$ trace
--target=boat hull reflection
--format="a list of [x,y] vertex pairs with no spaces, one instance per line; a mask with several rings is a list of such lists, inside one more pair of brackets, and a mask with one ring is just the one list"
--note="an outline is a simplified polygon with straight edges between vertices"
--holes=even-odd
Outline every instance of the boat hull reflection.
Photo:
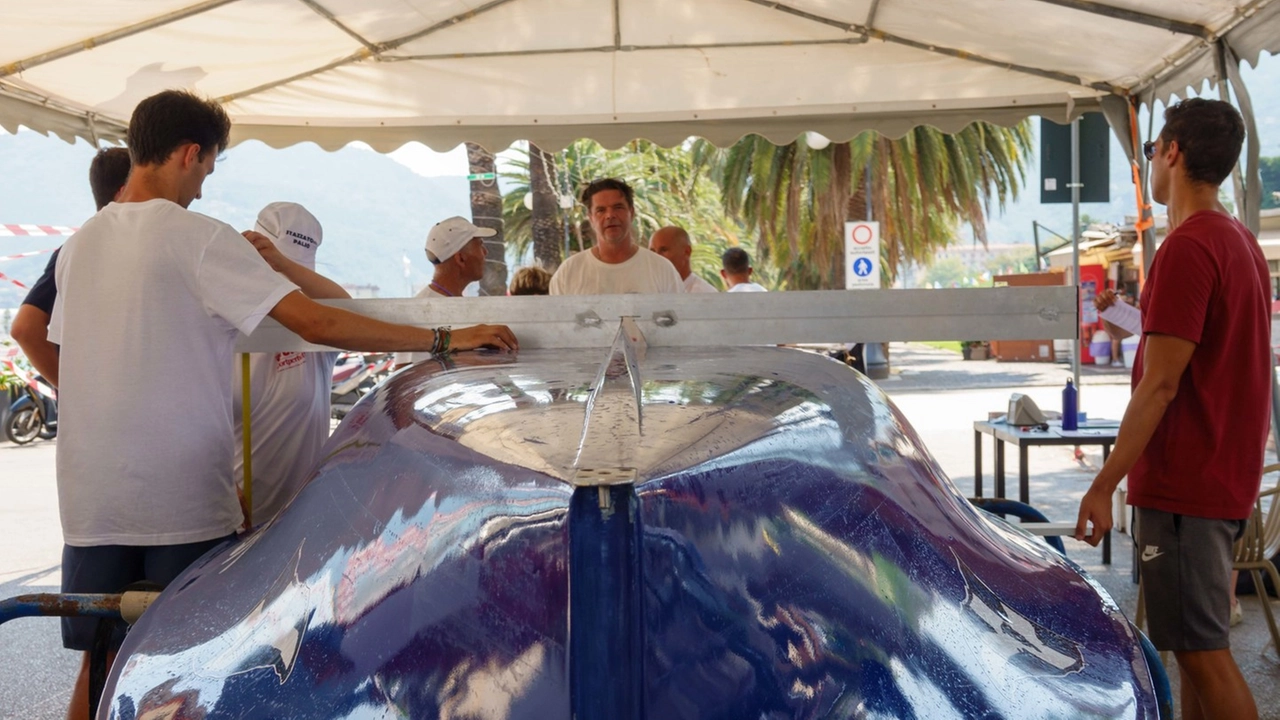
[[1133,627],[1100,587],[1047,545],[974,510],[946,479],[907,423],[875,385],[846,367],[816,355],[778,348],[651,349],[634,358],[616,350],[603,359],[582,351],[462,356],[455,367],[426,362],[402,371],[358,404],[335,433],[315,477],[273,523],[206,556],[174,583],[131,632],[106,687],[109,717],[378,718],[1156,718],[1152,680]]

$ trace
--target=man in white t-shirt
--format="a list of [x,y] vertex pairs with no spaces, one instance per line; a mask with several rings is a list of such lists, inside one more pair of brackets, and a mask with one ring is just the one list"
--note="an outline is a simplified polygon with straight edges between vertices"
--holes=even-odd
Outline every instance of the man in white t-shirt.
[[[250,354],[249,371],[252,454],[252,522],[257,526],[274,518],[304,485],[319,459],[330,429],[330,393],[337,352],[287,352]],[[259,214],[254,230],[244,233],[270,267],[298,286],[311,299],[350,298],[349,294],[338,284],[315,272],[315,256],[322,239],[322,226],[304,206],[289,202],[270,203]],[[242,363],[238,357],[233,363],[233,418],[235,425],[235,483],[243,491],[244,469],[242,429]]]
[[722,256],[722,266],[721,275],[728,288],[727,292],[766,292],[767,289],[751,280],[753,272],[749,255],[746,251],[740,248],[735,247],[727,250]]
[[596,239],[595,245],[566,259],[551,278],[550,295],[583,295],[639,293],[683,293],[683,281],[671,263],[634,242],[632,222],[634,214],[633,191],[625,182],[612,178],[594,181],[583,191],[582,200],[588,209],[590,222]]
[[[183,91],[165,91],[139,102],[127,127],[132,170],[119,199],[94,216],[63,247],[54,273],[58,292],[47,337],[60,346],[60,430],[57,448],[57,482],[63,534],[62,590],[69,593],[113,593],[141,579],[166,584],[208,550],[233,536],[243,519],[234,488],[231,371],[237,333],[252,333],[267,314],[310,343],[342,348],[385,351],[427,349],[449,343],[454,350],[489,345],[514,352],[517,341],[505,326],[430,330],[387,323],[316,303],[262,260],[251,244],[230,226],[187,209],[228,144],[230,121],[220,105]],[[66,618],[62,629],[66,648],[89,650],[95,627],[91,618]],[[88,717],[87,653],[67,716]],[[145,417],[145,426],[121,419]]]
[[[467,286],[482,279],[488,252],[482,239],[494,236],[497,231],[491,228],[481,228],[459,216],[453,216],[436,224],[428,234],[425,250],[428,259],[434,266],[433,278],[429,285],[416,294],[414,298],[447,297],[460,297]],[[395,366],[416,362],[430,357],[430,353],[396,353]]]
[[649,241],[649,250],[669,260],[682,278],[685,293],[717,293],[717,289],[697,274],[692,272],[691,263],[692,244],[689,235],[684,229],[677,226],[667,226],[655,231]]

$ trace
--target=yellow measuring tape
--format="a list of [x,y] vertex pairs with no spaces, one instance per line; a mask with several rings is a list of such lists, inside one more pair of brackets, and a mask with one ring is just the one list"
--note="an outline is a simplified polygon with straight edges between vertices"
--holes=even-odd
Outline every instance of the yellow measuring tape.
[[242,383],[242,428],[243,450],[243,493],[245,504],[245,522],[247,527],[252,527],[252,510],[253,506],[252,485],[252,449],[250,414],[250,355],[242,352],[241,357]]

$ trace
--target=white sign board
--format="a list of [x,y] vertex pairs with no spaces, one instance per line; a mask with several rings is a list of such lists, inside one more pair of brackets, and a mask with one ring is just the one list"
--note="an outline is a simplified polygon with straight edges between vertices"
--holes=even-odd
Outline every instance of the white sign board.
[[879,223],[858,221],[845,223],[845,269],[846,289],[881,289],[880,256],[880,242]]

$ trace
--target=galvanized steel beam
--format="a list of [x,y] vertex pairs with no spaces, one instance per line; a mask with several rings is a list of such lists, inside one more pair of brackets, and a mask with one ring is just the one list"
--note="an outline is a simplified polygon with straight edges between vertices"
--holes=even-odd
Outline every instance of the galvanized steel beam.
[[[690,347],[782,344],[977,339],[989,340],[1077,338],[1079,304],[1075,287],[831,291],[678,295],[634,295],[423,299],[372,299],[325,301],[329,304],[387,321],[429,328],[443,325],[461,327],[484,323],[509,324],[524,348],[602,348],[612,346],[622,317],[633,318],[650,347],[675,346]],[[307,343],[268,317],[251,337],[239,339],[237,352],[307,351],[324,348]]]

